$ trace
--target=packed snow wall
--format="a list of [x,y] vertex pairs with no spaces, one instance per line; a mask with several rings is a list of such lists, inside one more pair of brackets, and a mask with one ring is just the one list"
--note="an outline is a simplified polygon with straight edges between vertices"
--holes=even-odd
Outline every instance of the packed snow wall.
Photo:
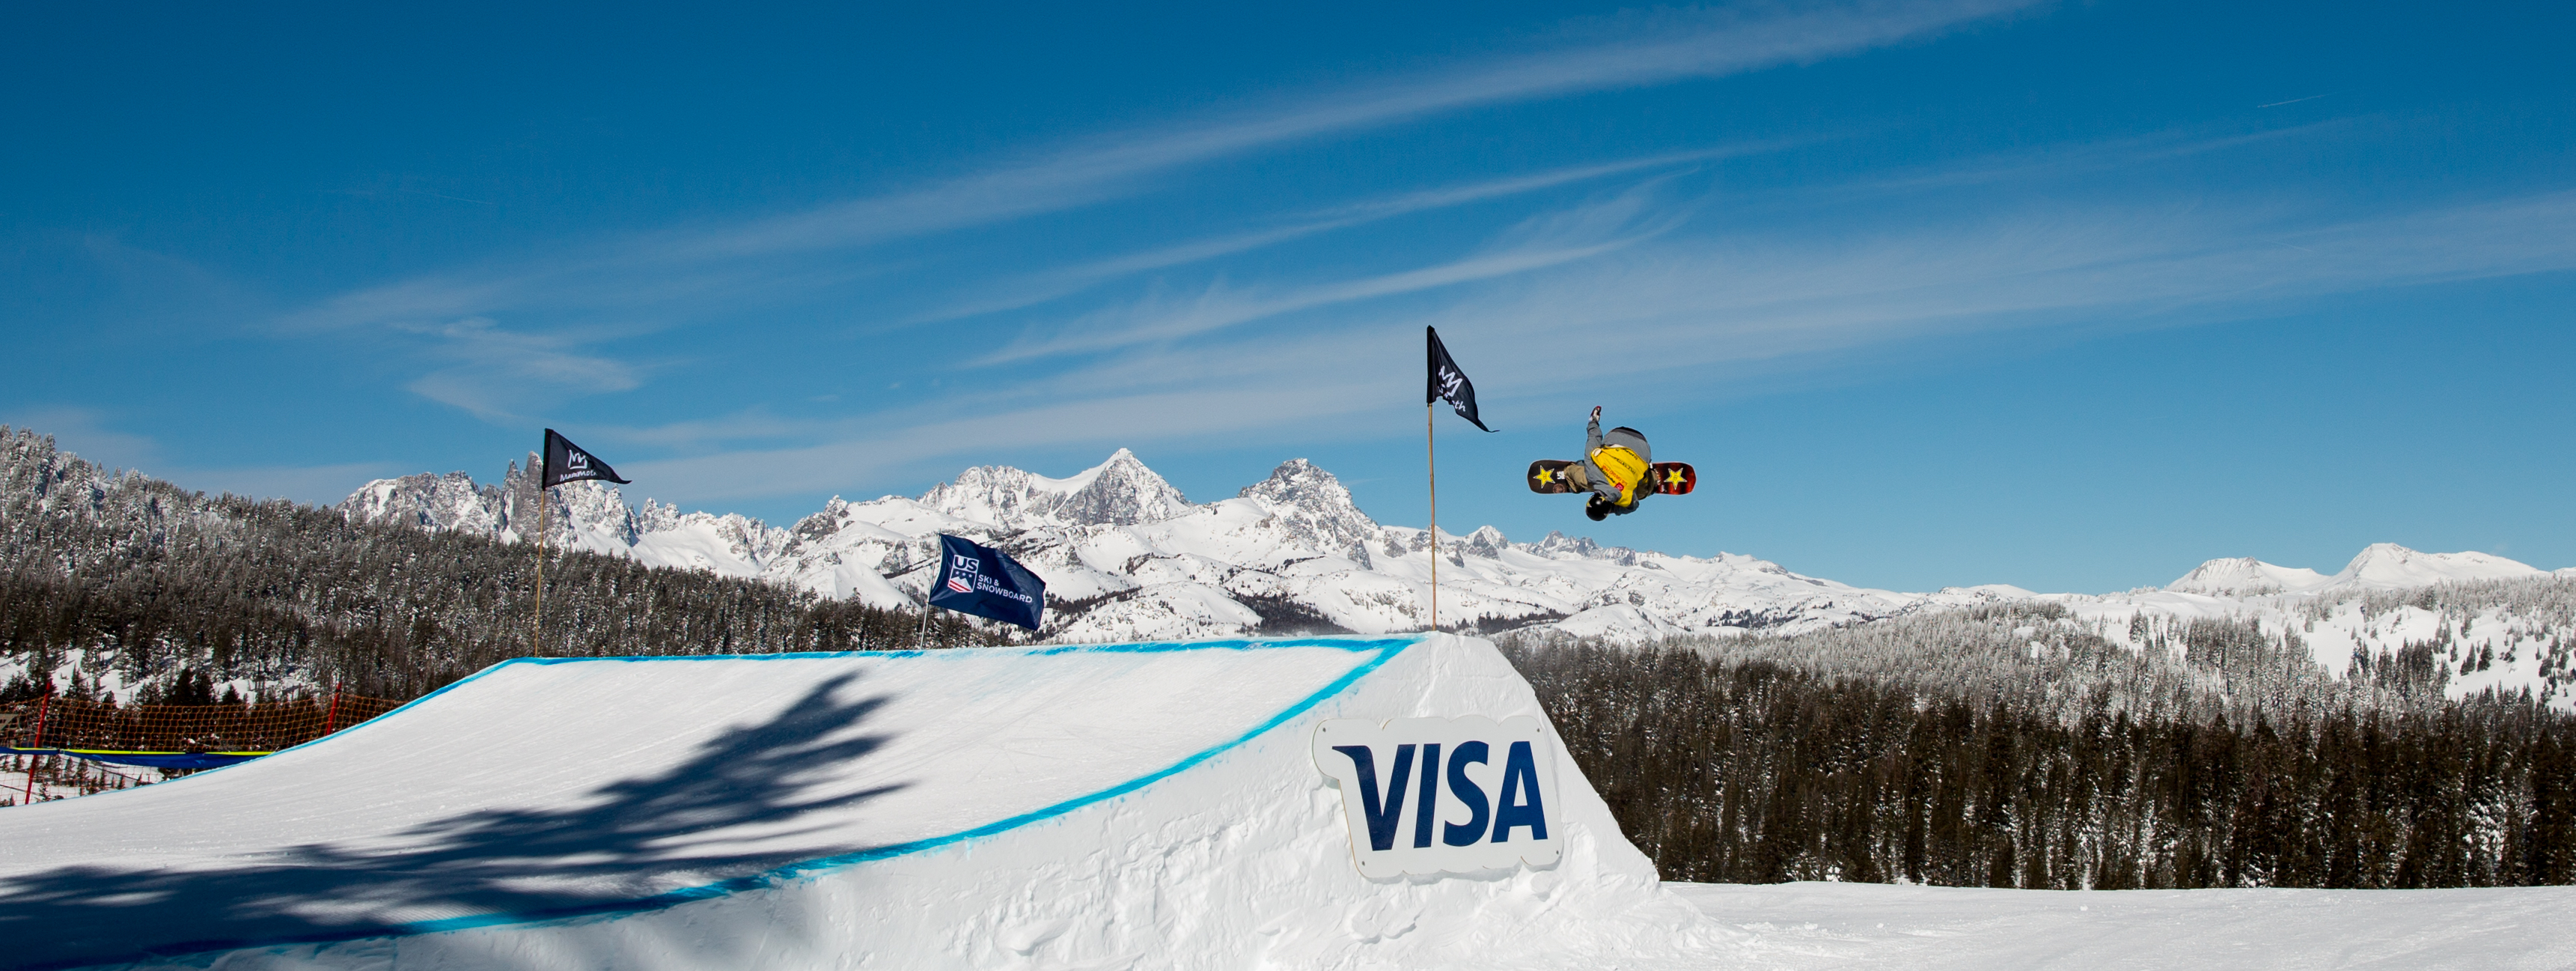
[[[1737,939],[1664,890],[1563,750],[1526,684],[1487,642],[1441,635],[704,658],[522,660],[501,664],[369,724],[257,761],[147,788],[0,811],[0,968],[114,965],[547,968],[1060,967],[1706,967]],[[1355,863],[1353,794],[1319,768],[1318,728],[1466,715],[1529,726],[1554,773],[1552,862],[1369,878]],[[1381,805],[1392,840],[1403,789]]]

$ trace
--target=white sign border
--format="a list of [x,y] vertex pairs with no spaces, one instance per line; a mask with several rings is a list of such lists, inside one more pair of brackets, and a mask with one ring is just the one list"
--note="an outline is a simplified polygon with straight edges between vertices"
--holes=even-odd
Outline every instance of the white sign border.
[[[1376,880],[1406,876],[1462,875],[1511,870],[1525,864],[1534,869],[1552,869],[1563,856],[1562,788],[1558,785],[1555,739],[1544,720],[1523,714],[1498,721],[1482,714],[1450,718],[1328,719],[1317,724],[1309,750],[1319,771],[1339,790],[1354,863],[1363,875]],[[1407,761],[1408,777],[1397,782],[1390,764],[1375,764],[1378,751],[1409,744],[1421,753],[1429,745],[1450,746],[1467,740],[1484,741],[1490,746],[1483,767],[1490,783],[1474,781],[1486,799],[1485,834],[1466,846],[1453,846],[1437,835],[1425,846],[1415,846],[1420,830],[1420,768]],[[1529,742],[1546,839],[1531,838],[1533,831],[1517,826],[1524,838],[1496,844],[1489,839],[1509,751],[1514,742]],[[1464,767],[1443,763],[1434,777],[1441,783],[1433,818],[1437,827],[1474,822],[1460,816],[1471,810],[1452,793],[1452,773],[1465,771]],[[1372,785],[1381,800],[1380,815],[1395,809],[1394,836],[1388,849],[1376,849],[1371,842],[1365,793]],[[1372,771],[1385,778],[1362,781],[1356,761],[1335,746],[1368,745],[1372,751]]]

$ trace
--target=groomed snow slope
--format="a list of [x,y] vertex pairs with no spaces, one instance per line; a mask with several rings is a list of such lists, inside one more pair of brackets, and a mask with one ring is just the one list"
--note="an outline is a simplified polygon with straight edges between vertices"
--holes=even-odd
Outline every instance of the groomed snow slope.
[[1565,856],[1554,868],[1371,882],[1355,870],[1340,801],[1308,753],[1313,726],[1325,718],[1543,715],[1526,684],[1487,643],[1448,635],[752,657],[560,660],[506,662],[381,719],[264,760],[146,788],[0,812],[0,967],[54,967],[165,962],[224,967],[722,968],[887,967],[1705,967],[1743,954],[1744,935],[1724,930],[1663,889],[1558,744]]
[[2065,969],[2079,971],[2386,969],[2390,971],[2544,971],[2576,967],[2576,944],[2565,932],[2566,915],[2576,906],[2576,887],[2476,888],[2413,890],[2214,889],[2067,892],[1829,883],[1752,886],[1676,883],[1667,886],[1752,938],[1750,966],[1788,971]]

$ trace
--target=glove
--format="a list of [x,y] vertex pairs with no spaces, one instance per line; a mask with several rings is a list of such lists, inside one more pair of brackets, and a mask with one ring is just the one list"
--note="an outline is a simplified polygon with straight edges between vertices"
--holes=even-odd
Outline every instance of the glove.
[[1601,417],[1602,412],[1602,408],[1596,405],[1591,411],[1590,418],[1596,421]]

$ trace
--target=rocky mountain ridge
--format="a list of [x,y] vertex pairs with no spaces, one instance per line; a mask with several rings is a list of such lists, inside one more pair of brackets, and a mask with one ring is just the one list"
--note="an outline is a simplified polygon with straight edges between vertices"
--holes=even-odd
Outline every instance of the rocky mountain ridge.
[[[971,470],[917,498],[839,499],[788,527],[648,502],[635,509],[612,487],[579,482],[540,499],[518,463],[492,486],[456,473],[370,482],[334,511],[209,496],[83,462],[37,435],[0,428],[0,529],[23,568],[17,641],[86,650],[108,643],[154,655],[254,641],[263,663],[308,664],[312,637],[381,661],[427,643],[456,665],[475,661],[456,652],[504,650],[521,625],[508,603],[525,588],[524,559],[481,543],[405,545],[415,529],[519,543],[535,538],[541,509],[549,546],[595,550],[636,564],[689,570],[643,591],[613,569],[570,570],[549,580],[593,584],[593,600],[672,595],[687,605],[653,607],[651,636],[567,617],[564,637],[595,636],[597,651],[636,650],[663,633],[689,644],[770,643],[787,636],[846,646],[884,618],[859,604],[908,609],[927,580],[933,533],[954,532],[1010,549],[1051,581],[1050,639],[1086,640],[1419,630],[1426,622],[1431,564],[1439,563],[1442,626],[1490,631],[1529,627],[1632,641],[1670,634],[1797,633],[2020,600],[2015,612],[2057,619],[2018,633],[2034,656],[2063,648],[2059,638],[2099,637],[2144,652],[2213,641],[2192,625],[2248,631],[2334,675],[2438,681],[2447,696],[2576,685],[2576,568],[2550,573],[2488,553],[2424,553],[2386,544],[2369,547],[2333,575],[2242,558],[2210,560],[2168,586],[2101,594],[2038,594],[2005,586],[1908,593],[1853,588],[1738,554],[1684,558],[1559,535],[1515,543],[1493,528],[1439,537],[1374,522],[1326,470],[1292,460],[1227,500],[1195,505],[1128,452],[1064,480],[997,466]],[[416,584],[433,573],[474,589],[429,595]],[[747,597],[775,608],[755,622],[729,605]],[[283,559],[233,545],[245,542],[299,551]],[[792,588],[831,599],[771,598]]]
[[[1463,536],[1443,531],[1436,546],[1423,529],[1377,524],[1333,475],[1303,459],[1291,460],[1229,499],[1197,505],[1124,448],[1099,465],[1060,480],[1001,465],[971,468],[917,498],[890,496],[854,503],[835,496],[822,510],[781,529],[741,516],[686,512],[652,501],[631,510],[615,486],[580,482],[553,490],[547,528],[549,545],[634,557],[641,562],[767,579],[885,606],[914,604],[930,578],[928,549],[936,533],[958,534],[1007,549],[1047,581],[1054,607],[1050,635],[1079,640],[1226,636],[1290,626],[1368,633],[1420,629],[1427,624],[1433,556],[1440,557],[1441,625],[1486,630],[1541,626],[1578,634],[1631,638],[1690,632],[1792,631],[2030,595],[2014,587],[1983,587],[1914,594],[1859,588],[1798,574],[1750,556],[1687,557],[1615,547],[1554,533],[1536,542],[1513,542],[1489,525]],[[538,506],[525,466],[514,462],[498,485],[476,485],[461,472],[369,482],[339,506],[352,519],[474,532],[517,543],[535,537]]]
[[[1422,529],[1381,524],[1368,517],[1331,473],[1303,459],[1292,459],[1230,499],[1194,504],[1128,450],[1060,480],[1005,466],[975,466],[917,498],[890,496],[854,503],[835,496],[822,510],[781,529],[741,515],[688,512],[650,500],[632,509],[613,485],[577,482],[552,491],[548,544],[631,557],[645,563],[761,578],[892,608],[919,602],[936,533],[961,535],[1008,550],[1048,581],[1053,610],[1049,635],[1073,640],[1229,636],[1290,626],[1367,633],[1419,629],[1427,624],[1434,544]],[[2144,614],[2175,617],[2284,611],[2283,598],[2345,596],[2456,581],[2546,577],[2548,572],[2486,553],[2422,553],[2392,544],[2373,544],[2333,576],[2244,558],[2212,559],[2162,589],[2103,595],[2041,594],[1999,585],[1910,593],[1860,588],[1790,572],[1774,563],[1733,553],[1703,558],[1611,547],[1554,532],[1536,542],[1513,542],[1491,526],[1438,537],[1442,625],[1486,630],[1534,627],[1626,639],[1689,633],[1793,632],[2002,600],[2043,599],[2074,603],[2112,627]],[[527,465],[512,463],[498,485],[477,485],[463,472],[372,481],[339,507],[353,519],[479,533],[513,543],[534,538],[538,507]],[[2358,628],[2348,637],[2356,649],[2369,640]]]

